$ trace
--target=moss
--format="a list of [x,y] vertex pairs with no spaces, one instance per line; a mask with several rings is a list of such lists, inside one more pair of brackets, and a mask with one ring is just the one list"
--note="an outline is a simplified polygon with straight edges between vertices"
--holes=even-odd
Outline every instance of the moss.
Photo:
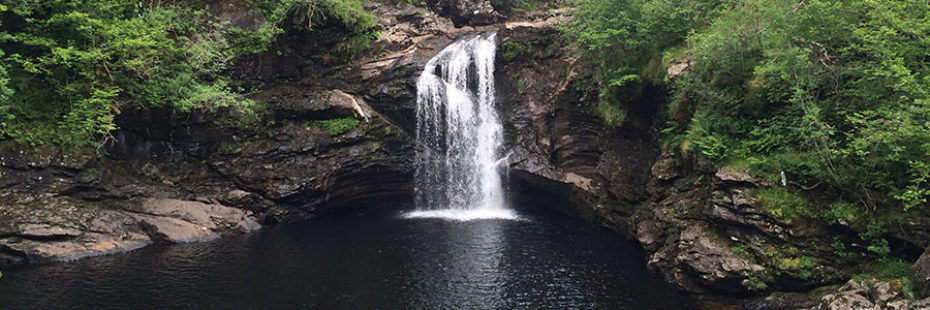
[[751,276],[747,279],[746,283],[746,287],[751,291],[763,291],[769,288],[766,282],[762,279],[756,276]]
[[770,187],[754,191],[754,197],[758,199],[764,210],[775,218],[786,221],[788,224],[792,220],[803,216],[806,217],[813,215],[811,204],[805,199],[799,195],[783,188]]
[[598,102],[596,109],[597,114],[604,119],[605,124],[610,127],[620,127],[627,118],[627,114],[626,110],[618,104],[612,104],[603,100]]
[[868,267],[867,272],[854,275],[852,279],[859,282],[887,281],[900,290],[907,294],[910,299],[915,299],[916,295],[913,282],[910,278],[911,274],[911,264],[905,261],[898,259],[882,259],[875,262]]
[[532,44],[526,43],[510,41],[501,43],[501,57],[507,61],[512,61],[519,56],[527,55],[532,52],[533,48]]
[[493,7],[498,10],[520,9],[521,10],[534,10],[539,8],[541,4],[539,0],[491,0],[490,2]]
[[518,88],[517,90],[519,94],[521,94],[525,93],[527,87],[527,83],[523,80],[520,80],[518,83]]
[[360,124],[359,120],[353,117],[348,117],[344,118],[341,118],[325,120],[318,120],[310,122],[310,125],[321,128],[325,132],[330,135],[339,135],[354,129]]
[[811,279],[814,275],[814,268],[816,265],[811,257],[805,256],[796,257],[780,258],[779,257],[777,267],[779,270],[796,272],[801,279]]

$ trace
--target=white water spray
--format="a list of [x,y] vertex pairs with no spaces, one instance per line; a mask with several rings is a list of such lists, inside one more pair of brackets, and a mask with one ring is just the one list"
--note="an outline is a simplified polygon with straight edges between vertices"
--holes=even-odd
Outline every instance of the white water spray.
[[458,41],[446,47],[427,63],[417,82],[417,139],[418,146],[416,159],[415,190],[417,211],[409,213],[405,217],[437,217],[461,220],[496,218],[516,218],[515,213],[505,207],[502,183],[499,170],[500,164],[500,153],[503,129],[495,108],[494,61],[497,46],[496,33],[486,33]]

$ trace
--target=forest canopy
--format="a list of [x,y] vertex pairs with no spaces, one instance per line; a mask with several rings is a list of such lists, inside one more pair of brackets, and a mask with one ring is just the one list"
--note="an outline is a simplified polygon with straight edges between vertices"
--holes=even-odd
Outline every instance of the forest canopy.
[[242,0],[242,7],[262,13],[265,22],[253,30],[236,27],[209,14],[208,1],[189,0],[163,1],[83,0],[10,0],[0,6],[0,139],[13,139],[32,146],[50,144],[66,147],[100,146],[116,128],[114,118],[127,106],[165,106],[175,111],[210,110],[227,107],[250,116],[257,104],[243,96],[244,91],[227,72],[236,57],[264,51],[283,27],[285,21],[308,28],[325,21],[334,21],[342,24],[356,35],[349,38],[366,42],[377,35],[375,19],[363,11],[359,0]]
[[[599,94],[595,107],[609,125],[622,126],[626,109],[643,87],[655,86],[669,89],[663,134],[664,148],[697,156],[718,166],[747,171],[779,183],[784,172],[788,184],[769,198],[797,209],[791,214],[862,223],[870,220],[864,214],[877,210],[892,217],[928,203],[930,189],[930,2],[914,0],[897,1],[759,0],[677,1],[665,0],[578,0],[574,19],[566,28],[566,34],[578,42],[592,72],[591,82]],[[687,64],[686,74],[669,79],[664,69],[677,64]],[[814,203],[806,207],[786,202],[799,195]]]

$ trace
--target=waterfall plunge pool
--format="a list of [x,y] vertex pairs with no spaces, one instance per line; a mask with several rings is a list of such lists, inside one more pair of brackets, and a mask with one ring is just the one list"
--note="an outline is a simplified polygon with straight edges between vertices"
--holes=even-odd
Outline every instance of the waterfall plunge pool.
[[520,220],[492,219],[461,221],[432,218],[405,218],[397,212],[366,212],[331,216],[304,223],[282,224],[244,235],[231,235],[212,242],[175,245],[155,245],[129,253],[6,271],[0,279],[0,305],[5,309],[541,309],[689,309],[698,307],[689,298],[663,281],[660,276],[646,270],[642,249],[614,232],[577,219],[549,213],[519,213]]

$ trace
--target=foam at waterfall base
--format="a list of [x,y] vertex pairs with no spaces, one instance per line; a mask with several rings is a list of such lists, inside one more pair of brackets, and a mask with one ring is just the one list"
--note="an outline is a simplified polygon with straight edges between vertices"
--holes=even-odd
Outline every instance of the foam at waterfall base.
[[404,213],[401,217],[409,219],[432,218],[463,222],[477,220],[492,220],[496,219],[503,220],[519,220],[523,219],[514,211],[509,209],[441,209],[439,210],[421,210]]

